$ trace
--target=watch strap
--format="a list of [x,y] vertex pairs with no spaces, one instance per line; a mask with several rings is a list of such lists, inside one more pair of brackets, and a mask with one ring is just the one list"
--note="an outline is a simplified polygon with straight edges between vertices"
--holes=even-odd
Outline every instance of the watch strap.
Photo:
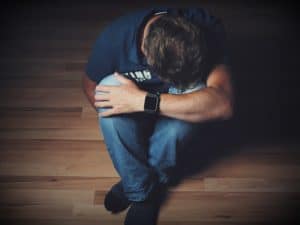
[[154,114],[159,112],[160,108],[159,109],[160,103],[160,94],[159,92],[153,93],[148,92],[145,98],[144,107],[144,111],[149,113],[153,113]]

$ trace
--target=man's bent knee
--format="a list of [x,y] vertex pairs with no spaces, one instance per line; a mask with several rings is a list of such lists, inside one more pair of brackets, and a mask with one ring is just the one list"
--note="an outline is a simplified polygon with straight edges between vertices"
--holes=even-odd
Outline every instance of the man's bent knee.
[[113,74],[109,75],[103,78],[99,83],[101,85],[112,85],[110,86],[116,85],[120,85],[121,83],[117,80]]

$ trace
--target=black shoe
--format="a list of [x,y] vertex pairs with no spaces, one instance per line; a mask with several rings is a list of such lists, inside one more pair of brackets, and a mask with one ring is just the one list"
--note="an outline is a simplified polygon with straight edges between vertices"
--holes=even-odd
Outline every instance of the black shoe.
[[152,193],[147,200],[140,202],[132,202],[132,204],[130,208],[127,213],[125,220],[124,225],[155,225],[157,224],[160,208],[162,204],[166,197],[166,189],[159,188],[159,189],[154,192],[156,193]]
[[116,184],[112,186],[111,190],[106,194],[104,201],[104,206],[106,209],[107,210],[112,212],[113,213],[118,213],[128,208],[131,203],[127,198],[124,193],[121,181]]

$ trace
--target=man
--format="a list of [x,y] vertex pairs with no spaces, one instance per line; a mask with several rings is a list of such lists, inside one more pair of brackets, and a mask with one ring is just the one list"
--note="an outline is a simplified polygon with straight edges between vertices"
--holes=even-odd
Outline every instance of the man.
[[154,8],[156,9],[141,10],[119,18],[106,27],[101,33],[96,42],[88,62],[83,80],[84,90],[90,102],[99,113],[99,121],[107,148],[115,167],[121,178],[120,182],[114,185],[106,195],[104,204],[106,209],[114,213],[120,212],[130,206],[125,219],[125,225],[151,225],[156,224],[159,202],[162,193],[169,180],[177,161],[176,157],[178,152],[182,152],[191,140],[198,139],[197,130],[203,121],[231,118],[232,112],[233,94],[229,70],[226,65],[225,44],[225,37],[223,28],[220,21],[203,9],[196,9]]

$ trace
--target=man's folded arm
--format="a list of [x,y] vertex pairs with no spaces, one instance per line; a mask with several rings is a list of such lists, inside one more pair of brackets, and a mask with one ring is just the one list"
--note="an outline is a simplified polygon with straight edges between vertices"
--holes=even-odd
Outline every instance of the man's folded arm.
[[207,82],[207,87],[200,90],[191,93],[178,95],[168,94],[161,94],[160,113],[163,115],[191,122],[200,122],[210,120],[221,119],[225,120],[231,118],[233,111],[233,89],[232,85],[230,72],[226,65],[220,64],[212,71],[208,77]]

